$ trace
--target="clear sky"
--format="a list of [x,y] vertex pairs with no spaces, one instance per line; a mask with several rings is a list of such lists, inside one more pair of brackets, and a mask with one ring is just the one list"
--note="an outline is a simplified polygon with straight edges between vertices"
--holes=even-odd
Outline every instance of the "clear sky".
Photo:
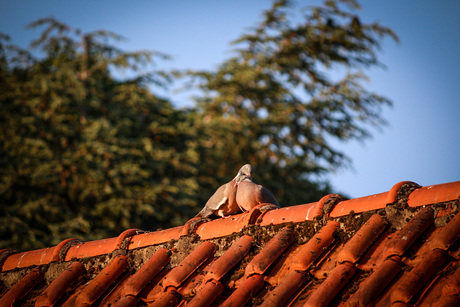
[[[379,21],[383,25],[390,27],[399,35],[401,45],[386,39],[379,57],[388,68],[368,70],[371,81],[368,85],[371,90],[392,100],[395,106],[382,110],[390,125],[381,130],[372,130],[374,137],[363,144],[358,142],[336,143],[337,147],[353,160],[352,168],[343,169],[327,177],[336,191],[345,193],[353,198],[387,191],[396,183],[407,180],[413,181],[423,186],[460,180],[460,30],[460,0],[429,1],[425,0],[387,1],[360,1],[363,7],[360,14],[365,22]],[[24,47],[32,38],[36,38],[39,31],[26,30],[25,25],[39,18],[52,16],[74,27],[87,31],[99,29],[111,30],[128,38],[127,42],[119,46],[127,50],[155,50],[170,54],[174,59],[169,62],[159,62],[157,68],[202,69],[212,69],[231,55],[232,48],[229,43],[260,20],[262,11],[270,7],[271,0],[231,1],[199,0],[156,0],[144,1],[96,0],[63,1],[53,0],[0,0],[0,31],[10,35],[15,43]],[[187,98],[172,92],[167,93],[173,101],[179,105],[187,103]],[[307,5],[319,1],[302,1]]]

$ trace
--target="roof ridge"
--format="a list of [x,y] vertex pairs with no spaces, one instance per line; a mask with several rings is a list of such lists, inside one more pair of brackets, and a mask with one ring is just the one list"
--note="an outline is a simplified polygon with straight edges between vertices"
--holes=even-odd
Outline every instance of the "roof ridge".
[[204,303],[225,306],[250,303],[264,306],[297,305],[402,305],[459,304],[460,285],[460,181],[422,188],[412,182],[399,182],[388,192],[347,200],[336,194],[327,195],[317,202],[267,211],[256,208],[250,212],[189,227],[186,225],[154,232],[146,232],[136,229],[125,230],[118,237],[80,243],[74,239],[63,240],[58,246],[15,254],[10,250],[0,250],[0,259],[4,259],[0,276],[0,304],[27,301],[38,305],[68,304],[135,305],[142,301],[145,303],[200,306]]
[[[387,192],[346,200],[335,194],[326,195],[319,202],[280,208],[276,210],[262,211],[257,208],[246,213],[235,215],[225,219],[218,219],[198,225],[194,233],[204,240],[225,236],[242,230],[249,225],[258,225],[262,226],[292,222],[297,222],[317,219],[323,216],[334,218],[347,215],[351,212],[358,213],[373,210],[383,209],[389,204],[394,204],[398,199],[398,195],[405,186],[410,186],[407,203],[411,207],[415,207],[425,205],[419,201],[425,197],[434,203],[439,202],[444,202],[457,199],[460,188],[460,181],[422,187],[410,181],[403,181],[396,184]],[[60,260],[66,261],[101,255],[110,253],[121,248],[128,250],[167,242],[172,239],[176,240],[188,233],[185,225],[163,230],[148,232],[137,229],[129,229],[123,232],[116,238],[111,238],[93,241],[82,242],[77,239],[66,239],[56,246],[37,250],[15,253],[11,250],[0,250],[0,259],[1,271],[7,271],[12,269],[45,264]],[[325,204],[334,197],[334,204],[329,207],[330,214],[323,212]],[[73,242],[68,246],[69,242]]]

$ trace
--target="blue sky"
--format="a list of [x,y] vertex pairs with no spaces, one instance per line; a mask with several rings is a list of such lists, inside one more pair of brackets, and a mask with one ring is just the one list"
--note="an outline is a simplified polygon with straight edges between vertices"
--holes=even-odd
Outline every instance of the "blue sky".
[[[460,180],[460,100],[458,96],[460,85],[460,3],[456,0],[430,1],[402,1],[390,0],[385,1],[360,1],[363,7],[360,15],[366,23],[376,21],[393,29],[399,36],[401,43],[397,44],[390,40],[385,40],[379,59],[388,67],[384,69],[374,68],[367,72],[371,80],[367,86],[372,90],[391,99],[395,105],[391,108],[384,108],[383,115],[390,124],[381,130],[372,130],[373,138],[364,142],[333,143],[352,159],[352,168],[345,168],[327,177],[336,191],[345,193],[353,198],[386,191],[399,181],[410,180],[423,186]],[[129,38],[120,47],[129,50],[147,49],[160,51],[174,56],[172,61],[157,63],[157,68],[212,69],[230,56],[232,48],[229,43],[260,20],[262,11],[270,7],[271,0],[245,1],[241,0],[223,1],[200,0],[110,1],[106,0],[90,1],[0,0],[0,31],[9,34],[17,45],[24,46],[40,32],[26,30],[25,25],[34,20],[52,15],[71,26],[87,31],[102,29],[110,30]],[[167,93],[176,104],[185,104],[188,98],[171,91]],[[307,5],[319,1],[302,1]]]

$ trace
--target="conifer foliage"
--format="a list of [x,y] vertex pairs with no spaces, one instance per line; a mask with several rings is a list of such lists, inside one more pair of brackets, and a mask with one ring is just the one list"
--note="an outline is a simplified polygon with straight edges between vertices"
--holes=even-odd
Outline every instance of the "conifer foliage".
[[[391,30],[376,24],[364,24],[356,14],[359,5],[354,1],[327,1],[321,6],[310,8],[297,17],[298,7],[286,0],[279,0],[266,12],[260,24],[237,40],[235,54],[214,71],[190,71],[179,74],[190,79],[192,85],[202,90],[193,109],[181,109],[155,94],[155,86],[166,86],[179,75],[154,70],[154,61],[166,58],[163,54],[147,51],[127,52],[116,47],[122,37],[108,31],[82,32],[52,18],[40,19],[29,26],[43,30],[41,37],[31,42],[31,49],[24,50],[10,43],[7,35],[0,36],[0,217],[0,248],[32,249],[54,245],[69,237],[90,240],[115,236],[129,228],[153,230],[182,224],[199,210],[217,187],[231,178],[239,167],[248,162],[255,165],[255,180],[272,190],[282,205],[293,205],[317,200],[331,191],[327,183],[313,179],[348,163],[345,155],[329,144],[331,139],[363,139],[370,135],[368,125],[381,126],[385,121],[380,115],[381,106],[391,104],[388,99],[366,90],[362,82],[367,78],[363,69],[379,64],[376,54],[385,36],[397,39]],[[337,71],[342,72],[340,76],[330,74]]]
[[152,61],[153,52],[123,52],[109,44],[110,40],[119,40],[120,36],[104,31],[81,33],[54,19],[48,18],[32,23],[32,27],[45,27],[42,36],[31,44],[40,56],[3,44],[1,73],[2,85],[0,123],[2,137],[1,148],[0,222],[2,245],[26,249],[56,244],[69,236],[86,240],[109,237],[133,227],[150,229],[182,223],[187,215],[192,215],[194,202],[190,195],[196,194],[195,169],[189,166],[196,163],[193,149],[187,146],[191,131],[187,125],[186,114],[173,108],[171,103],[152,94],[146,86],[149,81],[166,81],[160,73],[138,73],[132,79],[116,80],[110,73],[110,69],[123,68],[133,71]]
[[318,197],[318,190],[327,189],[327,185],[312,181],[312,175],[320,175],[347,164],[349,160],[341,151],[331,145],[331,140],[349,141],[353,139],[362,140],[370,136],[369,126],[380,126],[386,124],[381,115],[382,106],[391,105],[389,99],[366,90],[364,82],[367,78],[364,69],[379,64],[376,53],[381,48],[381,41],[387,36],[398,39],[391,29],[381,26],[377,23],[364,24],[356,13],[360,6],[353,0],[339,1],[325,1],[323,5],[304,9],[287,0],[277,0],[264,15],[260,24],[234,42],[237,49],[234,57],[227,60],[215,71],[190,71],[191,84],[202,89],[203,95],[197,100],[197,104],[203,114],[204,124],[211,127],[211,145],[223,139],[233,138],[232,147],[221,150],[227,161],[239,161],[243,156],[259,170],[264,182],[275,190],[275,195],[283,195],[284,203],[296,203]]

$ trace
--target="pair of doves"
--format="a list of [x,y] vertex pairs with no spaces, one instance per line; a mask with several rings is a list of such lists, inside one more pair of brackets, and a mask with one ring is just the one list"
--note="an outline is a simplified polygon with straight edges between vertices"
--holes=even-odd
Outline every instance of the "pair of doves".
[[195,217],[199,217],[206,218],[214,214],[221,217],[225,217],[239,212],[240,210],[244,212],[248,211],[257,206],[265,203],[275,205],[278,209],[280,206],[273,194],[266,188],[253,182],[251,177],[253,172],[253,168],[250,164],[246,164],[241,167],[234,179],[218,188],[214,194],[210,198],[204,207]]

